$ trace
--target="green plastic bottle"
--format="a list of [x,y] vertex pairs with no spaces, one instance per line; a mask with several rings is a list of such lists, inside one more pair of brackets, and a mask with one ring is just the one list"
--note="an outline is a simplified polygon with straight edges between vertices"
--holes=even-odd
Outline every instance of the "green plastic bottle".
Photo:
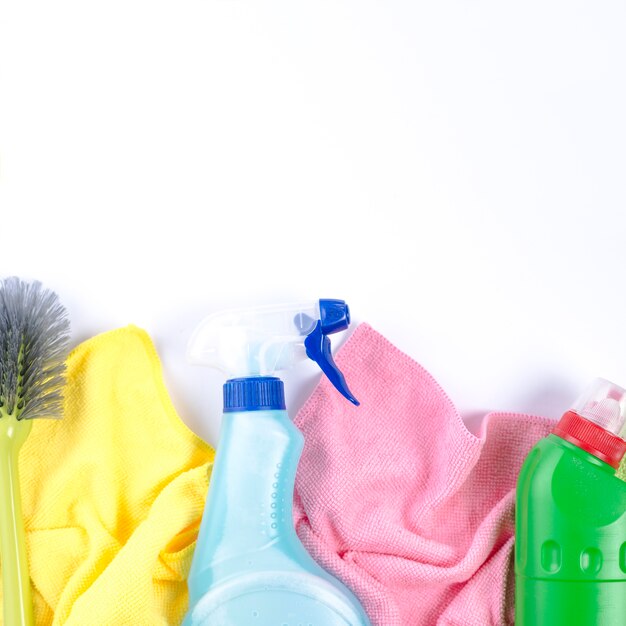
[[626,422],[626,390],[605,380],[597,379],[558,423],[552,433],[533,448],[522,466],[517,486],[515,564],[515,603],[516,626],[626,626],[626,483],[614,475],[626,450],[626,441],[618,435]]

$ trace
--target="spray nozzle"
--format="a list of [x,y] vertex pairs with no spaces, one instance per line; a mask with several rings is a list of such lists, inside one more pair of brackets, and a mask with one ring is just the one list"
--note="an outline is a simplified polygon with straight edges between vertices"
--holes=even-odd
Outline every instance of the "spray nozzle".
[[318,364],[335,388],[352,403],[358,406],[359,402],[350,391],[343,375],[334,362],[331,351],[331,344],[328,335],[348,329],[350,321],[349,307],[344,301],[327,299],[319,301],[320,311],[320,319],[316,321],[314,328],[306,337],[304,341],[307,356]]
[[347,329],[350,322],[349,306],[342,300],[322,299],[313,303],[262,307],[218,313],[207,317],[194,332],[188,347],[188,358],[191,363],[210,366],[224,372],[231,378],[270,376],[279,371],[290,369],[296,362],[309,358],[317,363],[323,372],[338,391],[354,404],[359,404],[349,389],[343,375],[333,360],[329,335]]

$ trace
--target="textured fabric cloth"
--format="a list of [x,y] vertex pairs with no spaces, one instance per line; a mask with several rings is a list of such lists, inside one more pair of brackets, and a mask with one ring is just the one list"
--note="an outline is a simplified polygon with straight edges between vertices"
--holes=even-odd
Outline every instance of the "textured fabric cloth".
[[186,576],[189,568],[206,495],[214,451],[191,432],[178,417],[166,391],[157,354],[146,332],[131,326],[97,336],[81,344],[69,356],[64,420],[35,420],[32,431],[21,452],[19,461],[28,554],[33,588],[36,623],[73,626],[98,626],[111,625],[154,626],[180,623],[187,606]]
[[305,446],[296,481],[295,516],[298,534],[309,551],[325,567],[351,587],[360,598],[374,624],[381,626],[500,626],[513,623],[513,590],[512,553],[514,534],[514,489],[521,463],[536,441],[549,433],[555,422],[546,418],[493,412],[484,417],[478,437],[469,432],[454,405],[428,372],[367,325],[359,326],[335,359],[362,406],[352,407],[324,379],[294,420],[305,436]]

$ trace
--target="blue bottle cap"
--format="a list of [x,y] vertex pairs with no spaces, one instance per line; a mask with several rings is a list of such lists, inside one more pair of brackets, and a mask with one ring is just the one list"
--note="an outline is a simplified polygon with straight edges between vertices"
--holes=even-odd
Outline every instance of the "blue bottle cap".
[[231,378],[223,386],[224,412],[229,412],[263,410],[285,410],[284,387],[283,382],[277,377],[260,377]]

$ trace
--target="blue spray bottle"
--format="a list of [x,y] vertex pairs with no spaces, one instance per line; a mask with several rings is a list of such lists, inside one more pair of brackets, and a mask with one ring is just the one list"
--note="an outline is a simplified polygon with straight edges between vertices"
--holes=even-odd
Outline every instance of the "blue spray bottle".
[[190,607],[182,626],[369,626],[370,622],[356,598],[348,588],[319,566],[303,547],[295,531],[292,516],[292,500],[296,471],[303,446],[303,436],[290,420],[285,410],[283,382],[272,375],[308,358],[317,363],[340,393],[353,403],[358,404],[332,358],[328,335],[346,329],[350,323],[348,306],[341,300],[321,300],[309,304],[259,308],[215,314],[203,321],[191,339],[188,354],[190,362],[218,368],[229,376],[224,388],[224,416],[206,505],[188,581]]

